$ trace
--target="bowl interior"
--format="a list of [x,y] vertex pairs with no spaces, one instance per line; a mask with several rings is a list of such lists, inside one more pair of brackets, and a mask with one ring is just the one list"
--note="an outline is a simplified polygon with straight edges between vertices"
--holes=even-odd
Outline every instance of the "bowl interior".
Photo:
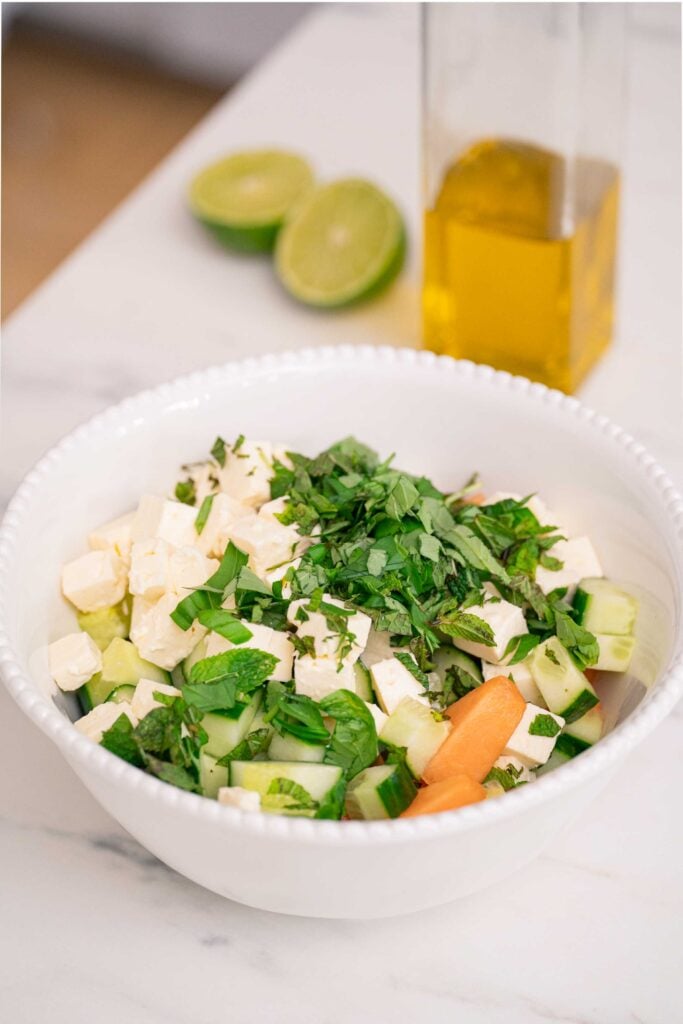
[[650,691],[674,652],[676,623],[680,621],[682,581],[675,529],[656,484],[607,430],[597,430],[576,406],[522,381],[503,387],[501,376],[438,360],[404,360],[358,351],[324,359],[300,357],[245,366],[238,364],[182,381],[120,406],[78,433],[52,455],[25,504],[7,577],[6,627],[16,652],[39,690],[75,717],[75,704],[56,695],[47,671],[46,644],[72,628],[75,616],[59,593],[61,564],[85,551],[88,530],[134,507],[142,493],[169,493],[178,477],[179,464],[205,457],[216,435],[284,441],[292,449],[312,453],[351,432],[386,455],[394,451],[398,467],[428,475],[443,489],[456,489],[477,469],[487,489],[539,493],[573,534],[590,534],[608,575],[641,598],[637,650],[629,678],[602,680],[600,688],[611,725],[623,720]]

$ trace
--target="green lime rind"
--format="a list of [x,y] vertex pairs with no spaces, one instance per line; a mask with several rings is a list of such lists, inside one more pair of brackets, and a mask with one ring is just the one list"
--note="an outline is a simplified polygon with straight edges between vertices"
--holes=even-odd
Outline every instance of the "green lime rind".
[[225,247],[251,253],[268,252],[273,249],[278,233],[289,212],[313,187],[314,181],[312,170],[307,162],[296,154],[275,150],[256,150],[237,153],[205,168],[192,181],[189,192],[189,206],[194,215]]
[[386,288],[403,267],[406,251],[406,234],[402,217],[392,200],[373,184],[362,179],[343,179],[318,188],[303,199],[286,220],[276,242],[275,263],[278,278],[289,294],[302,303],[319,309],[339,309],[367,300]]

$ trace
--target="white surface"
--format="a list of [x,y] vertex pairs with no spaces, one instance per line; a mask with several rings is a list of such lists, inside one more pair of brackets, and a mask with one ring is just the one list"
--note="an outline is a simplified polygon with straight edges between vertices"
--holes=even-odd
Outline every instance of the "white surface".
[[[407,920],[363,925],[281,919],[226,903],[170,873],[121,832],[76,782],[57,754],[3,693],[0,698],[4,763],[19,770],[2,774],[2,918],[13,926],[1,932],[0,1003],[18,1024],[49,1014],[51,1021],[79,1020],[94,1006],[103,1024],[124,1018],[132,1024],[225,1020],[250,1021],[268,1003],[283,1021],[452,1020],[490,1024],[546,1020],[657,1024],[680,1019],[681,824],[671,809],[681,787],[680,709],[628,761],[603,794],[541,859],[488,892]],[[392,293],[368,308],[326,319],[293,306],[278,292],[265,262],[233,259],[212,246],[185,215],[179,190],[193,170],[224,149],[270,140],[309,151],[322,174],[369,172],[404,203],[415,239],[418,228],[417,72],[414,12],[406,9],[327,11],[305,27],[241,89],[224,103],[92,239],[13,317],[5,332],[3,495],[39,453],[74,424],[118,398],[182,371],[240,355],[316,342],[377,341],[412,344],[417,337],[416,261]],[[682,480],[680,334],[680,235],[679,50],[676,35],[646,26],[633,39],[622,242],[620,344],[595,372],[581,396],[631,430]],[[525,953],[511,958],[509,935]]]

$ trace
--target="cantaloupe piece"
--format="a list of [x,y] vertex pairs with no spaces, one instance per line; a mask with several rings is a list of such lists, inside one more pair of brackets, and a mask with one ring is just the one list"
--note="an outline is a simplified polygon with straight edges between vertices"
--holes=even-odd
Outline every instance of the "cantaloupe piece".
[[477,782],[482,782],[498,757],[502,754],[508,740],[521,720],[527,703],[514,683],[506,676],[497,676],[489,679],[449,707],[446,713],[451,720],[453,728],[445,741],[427,765],[423,774],[423,780],[429,785],[451,777],[464,774]]
[[406,810],[399,816],[403,818],[452,810],[486,799],[487,793],[483,786],[466,775],[461,774],[424,787],[419,790],[416,797]]
[[593,685],[599,674],[597,670],[589,668],[584,669],[584,674],[590,683]]

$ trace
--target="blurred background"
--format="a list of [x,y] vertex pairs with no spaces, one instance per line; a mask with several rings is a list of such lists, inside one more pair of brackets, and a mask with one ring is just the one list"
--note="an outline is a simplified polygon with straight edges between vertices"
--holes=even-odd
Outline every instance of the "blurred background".
[[3,144],[2,314],[5,318],[202,117],[208,109],[317,4],[298,3],[3,3]]

